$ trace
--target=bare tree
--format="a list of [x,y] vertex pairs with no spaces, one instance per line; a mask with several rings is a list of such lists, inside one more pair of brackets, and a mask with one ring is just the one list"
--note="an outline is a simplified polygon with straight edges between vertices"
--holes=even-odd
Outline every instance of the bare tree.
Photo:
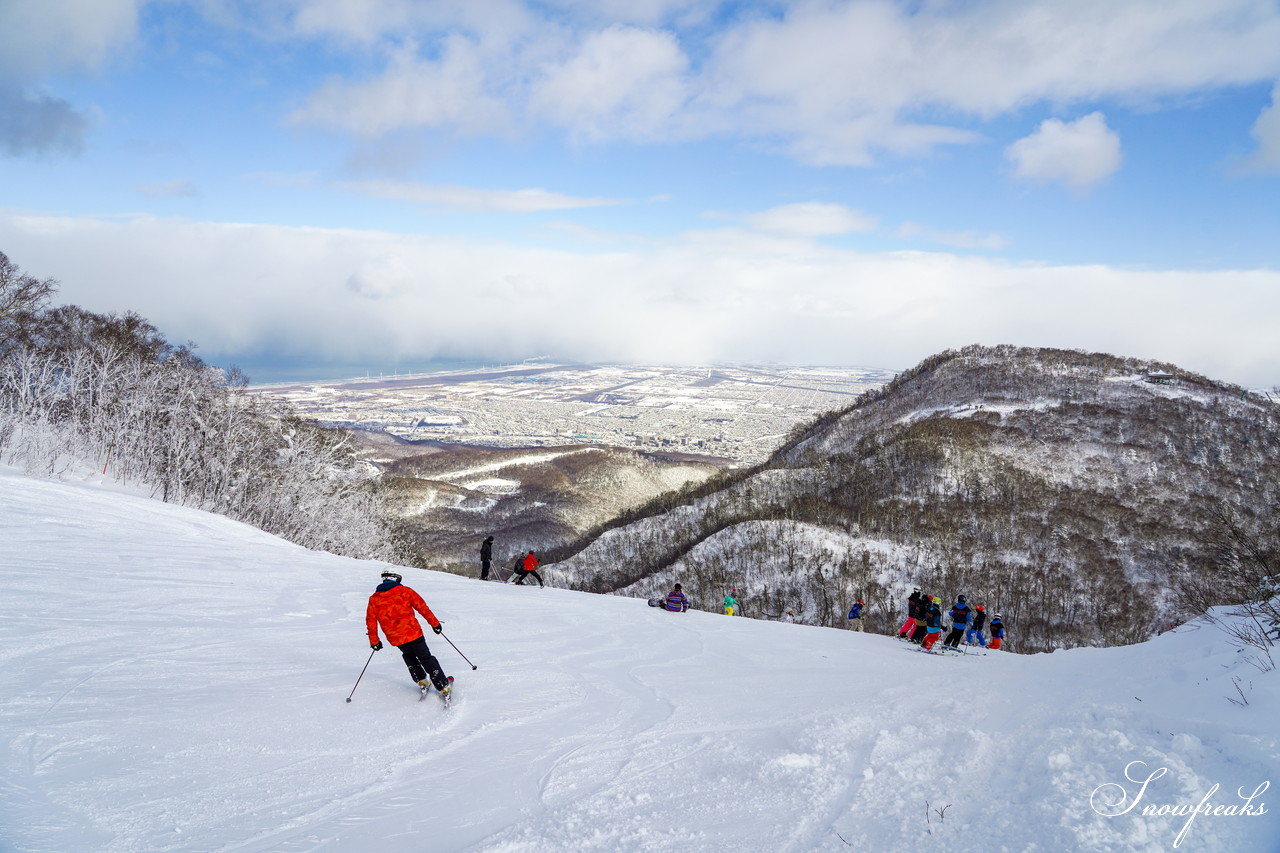
[[[1250,661],[1265,672],[1277,667],[1272,651],[1280,638],[1280,547],[1275,540],[1253,531],[1229,504],[1215,510],[1214,526],[1203,542],[1215,571],[1209,572],[1182,571],[1177,591],[1179,603],[1190,612],[1200,613],[1223,629],[1240,647],[1254,650]],[[1273,532],[1277,527],[1273,518],[1269,527]],[[1217,612],[1212,608],[1226,608]]]
[[39,279],[22,272],[17,265],[13,263],[5,253],[0,252],[0,338],[5,335],[5,328],[17,319],[19,315],[33,312],[41,308],[56,289],[57,283],[53,278]]

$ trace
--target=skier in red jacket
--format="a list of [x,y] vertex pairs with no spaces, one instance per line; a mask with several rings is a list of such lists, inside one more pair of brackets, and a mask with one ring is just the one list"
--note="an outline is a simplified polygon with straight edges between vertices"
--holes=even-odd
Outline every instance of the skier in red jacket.
[[537,580],[540,588],[544,586],[543,580],[536,570],[540,564],[534,552],[530,551],[521,561],[518,569],[513,575],[515,585],[522,585],[525,580],[531,576]]
[[383,647],[378,637],[379,625],[389,643],[397,647],[401,652],[411,676],[423,691],[427,689],[427,678],[442,694],[449,695],[451,680],[444,675],[437,659],[430,652],[414,611],[423,616],[436,634],[441,634],[442,625],[418,593],[401,583],[402,575],[389,571],[383,571],[382,581],[369,599],[366,614],[366,626],[371,647],[375,652]]

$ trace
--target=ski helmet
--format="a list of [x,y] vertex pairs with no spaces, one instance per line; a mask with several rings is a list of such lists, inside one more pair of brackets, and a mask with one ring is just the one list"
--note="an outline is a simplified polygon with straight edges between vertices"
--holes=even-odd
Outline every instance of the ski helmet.
[[674,585],[674,590],[678,591],[682,590],[682,586],[679,582]]
[[959,603],[964,603],[966,600],[966,596],[962,594],[958,596],[957,601]]
[[975,608],[979,611],[984,611],[984,607],[983,605],[979,605]]
[[382,572],[381,577],[383,581],[393,581],[398,582],[402,581],[402,576],[399,574],[388,570]]
[[937,604],[941,604],[941,600],[940,598],[936,596],[932,598],[932,603]]

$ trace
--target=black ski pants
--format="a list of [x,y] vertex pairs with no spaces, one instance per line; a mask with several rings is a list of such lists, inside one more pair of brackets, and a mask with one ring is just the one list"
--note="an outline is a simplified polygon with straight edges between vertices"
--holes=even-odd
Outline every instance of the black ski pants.
[[529,576],[531,576],[536,579],[540,587],[544,585],[543,580],[537,572],[536,570],[528,571],[520,570],[520,576],[513,582],[517,585],[522,585],[525,579]]
[[412,677],[415,682],[419,682],[429,677],[433,685],[439,690],[443,691],[448,685],[446,677],[443,673],[437,659],[430,651],[423,635],[403,645],[397,646],[401,653]]
[[490,559],[482,558],[481,576],[480,577],[481,580],[487,580],[490,573],[491,563]]
[[958,648],[959,643],[963,635],[964,629],[964,625],[953,625],[949,634],[943,644],[954,648]]

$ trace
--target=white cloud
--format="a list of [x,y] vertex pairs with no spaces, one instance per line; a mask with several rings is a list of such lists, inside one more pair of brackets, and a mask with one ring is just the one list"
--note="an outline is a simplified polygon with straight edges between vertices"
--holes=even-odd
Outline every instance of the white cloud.
[[1085,193],[1119,169],[1122,157],[1119,137],[1108,126],[1102,113],[1094,112],[1073,122],[1050,119],[1043,121],[1035,132],[1009,146],[1006,151],[1016,177],[1036,183],[1060,182],[1076,193]]
[[1271,104],[1263,110],[1252,128],[1251,133],[1257,144],[1257,150],[1247,163],[1248,168],[1254,171],[1269,173],[1280,173],[1280,83],[1277,83],[1272,92]]
[[184,179],[175,179],[175,180],[145,183],[137,187],[137,191],[145,197],[153,199],[175,197],[198,198],[200,193],[192,181]]
[[611,138],[650,140],[667,136],[672,117],[681,109],[688,95],[683,78],[689,64],[672,34],[617,25],[586,36],[576,54],[561,63],[547,67],[533,86],[530,106],[535,116],[569,129],[573,135],[592,140]]
[[547,0],[547,4],[573,13],[580,18],[587,20],[599,19],[654,26],[670,23],[689,25],[702,24],[723,4],[723,0]]
[[487,40],[517,38],[537,24],[533,13],[522,0],[486,0],[482,3],[470,0],[347,0],[283,0],[276,5],[287,19],[280,27],[292,35],[330,39],[337,43],[367,48],[384,41],[397,42],[426,36],[437,37],[449,33],[466,34],[471,37],[484,36]]
[[[608,8],[572,0],[558,0],[556,11],[506,2],[487,20],[458,2],[444,3],[445,12],[429,14],[420,6],[382,0],[397,28],[377,32],[403,46],[382,74],[363,81],[333,81],[317,92],[296,119],[372,134],[409,126],[492,133],[551,124],[584,139],[673,140],[728,134],[775,142],[803,161],[818,164],[871,164],[881,151],[912,156],[981,138],[968,125],[1042,102],[1059,107],[1109,98],[1144,102],[1280,76],[1280,8],[1263,0],[1174,0],[1116,3],[1106,0],[899,4],[850,0],[772,7],[741,7],[722,29],[706,26],[707,2],[690,8],[687,18],[675,2],[652,0],[607,21]],[[342,25],[354,5],[309,0],[313,14],[324,8],[331,27],[364,33],[368,17]]]
[[381,256],[371,257],[363,261],[353,273],[347,278],[346,285],[350,292],[367,299],[378,300],[397,296],[413,285],[417,277],[413,270],[403,257],[395,253],[390,253]]
[[374,80],[356,84],[333,79],[312,95],[304,106],[289,116],[292,123],[311,123],[344,129],[360,136],[375,136],[405,127],[444,127],[467,134],[502,134],[511,125],[507,106],[500,95],[486,90],[492,86],[487,78],[496,61],[482,45],[460,34],[445,38],[438,59],[420,59],[413,44],[395,50],[388,69]]
[[999,250],[1007,247],[1011,241],[1006,235],[995,232],[983,232],[972,230],[963,230],[959,231],[934,229],[915,222],[908,221],[901,224],[895,231],[897,237],[908,240],[921,239],[941,245],[964,249]]
[[40,90],[36,82],[49,75],[95,68],[133,39],[136,31],[138,11],[145,0],[41,0],[37,2],[0,2],[0,153],[16,156],[80,152],[90,122],[85,111],[59,96]]
[[747,217],[748,224],[757,229],[787,235],[809,237],[832,236],[874,230],[877,225],[875,218],[843,205],[831,203],[808,202],[783,205]]
[[339,186],[364,194],[380,198],[410,202],[427,206],[476,211],[526,213],[616,205],[623,202],[615,199],[573,197],[536,188],[513,190],[498,190],[459,186],[429,185],[404,181],[371,180],[344,183]]
[[129,42],[135,36],[139,10],[147,0],[16,0],[0,4],[0,80],[29,80],[45,74],[98,66],[113,52]]
[[148,218],[112,220],[0,215],[0,244],[25,270],[62,280],[59,299],[99,311],[137,310],[175,341],[195,340],[205,352],[271,353],[379,363],[442,354],[500,359],[546,353],[586,361],[775,361],[904,367],[937,350],[977,342],[1085,348],[1167,360],[1215,377],[1268,387],[1280,377],[1280,344],[1272,327],[1280,309],[1280,273],[1273,271],[1132,271],[1099,266],[1026,266],[938,252],[857,253],[798,238],[770,239],[753,230],[713,229],[605,253],[571,253],[441,237],[330,229],[218,224]]

